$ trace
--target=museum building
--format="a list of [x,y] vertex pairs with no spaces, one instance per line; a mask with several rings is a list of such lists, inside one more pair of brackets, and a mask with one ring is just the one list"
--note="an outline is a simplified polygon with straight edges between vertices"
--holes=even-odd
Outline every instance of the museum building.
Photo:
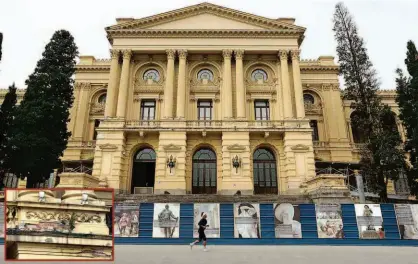
[[[361,133],[351,126],[350,117],[356,114],[350,108],[351,102],[343,99],[338,77],[339,68],[332,56],[322,56],[314,60],[300,59],[300,47],[304,39],[305,28],[297,25],[294,18],[268,18],[208,3],[203,3],[143,18],[117,18],[117,24],[105,28],[111,46],[110,59],[97,59],[92,56],[81,56],[76,69],[74,91],[75,100],[70,112],[68,128],[72,134],[63,157],[64,166],[59,172],[59,187],[111,187],[123,193],[186,194],[282,194],[297,195],[311,192],[320,186],[347,191],[356,184],[353,169],[358,162]],[[395,99],[395,90],[382,91],[378,93],[397,116],[399,112]],[[392,182],[389,186],[389,194],[408,196],[407,185]],[[405,132],[398,117],[392,121],[405,140]]]

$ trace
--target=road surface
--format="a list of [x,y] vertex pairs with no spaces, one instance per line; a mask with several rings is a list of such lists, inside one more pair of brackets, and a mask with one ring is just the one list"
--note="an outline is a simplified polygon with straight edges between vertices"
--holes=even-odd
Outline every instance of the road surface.
[[[291,264],[325,264],[329,263],[336,264],[357,264],[361,263],[368,264],[418,264],[418,247],[378,247],[364,246],[360,247],[346,246],[234,246],[215,246],[209,247],[209,252],[203,252],[202,246],[195,246],[191,252],[190,246],[161,246],[117,245],[115,249],[116,259],[114,263],[133,264],[221,264],[268,264],[280,263]],[[78,262],[48,262],[48,264],[58,263],[68,263],[73,264]],[[4,255],[4,248],[0,246],[0,254]],[[111,262],[88,262],[91,263],[113,263]],[[41,264],[43,262],[29,262]]]

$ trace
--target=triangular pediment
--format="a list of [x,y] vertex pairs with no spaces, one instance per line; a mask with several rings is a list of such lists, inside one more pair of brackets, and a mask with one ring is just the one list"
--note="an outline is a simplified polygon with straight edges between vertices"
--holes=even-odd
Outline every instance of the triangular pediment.
[[179,9],[139,19],[130,19],[113,26],[107,27],[107,31],[132,30],[214,30],[276,30],[289,30],[302,33],[305,31],[305,28],[281,21],[260,16],[208,3],[199,4]]

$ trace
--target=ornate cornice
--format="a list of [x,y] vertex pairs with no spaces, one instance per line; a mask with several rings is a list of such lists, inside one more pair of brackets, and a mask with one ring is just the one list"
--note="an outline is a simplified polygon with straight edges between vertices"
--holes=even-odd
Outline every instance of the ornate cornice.
[[154,30],[140,29],[133,29],[131,30],[117,30],[107,31],[112,34],[112,39],[115,38],[203,38],[250,38],[285,38],[298,37],[300,34],[294,31],[279,31],[257,30],[241,30],[225,29],[227,30],[219,29],[206,29],[194,30],[182,29],[178,30],[174,29]]
[[90,90],[91,86],[91,83],[87,82],[75,82],[74,85],[74,89],[77,90]]
[[236,60],[237,59],[243,59],[244,55],[244,50],[235,50],[234,52]]
[[187,50],[178,50],[177,52],[180,59],[186,59],[187,57]]
[[166,50],[167,58],[168,59],[174,59],[175,57],[175,50]]

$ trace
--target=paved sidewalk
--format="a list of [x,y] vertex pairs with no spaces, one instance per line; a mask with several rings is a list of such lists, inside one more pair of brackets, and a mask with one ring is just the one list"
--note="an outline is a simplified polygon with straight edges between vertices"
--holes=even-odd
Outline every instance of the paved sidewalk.
[[[215,246],[209,247],[209,252],[203,252],[202,246],[195,246],[191,252],[190,246],[160,246],[118,245],[115,250],[116,252],[116,261],[113,263],[140,264],[222,264],[273,264],[277,263],[292,264],[358,264],[362,263],[367,264],[418,264],[418,247],[376,247],[364,246],[360,247],[342,246],[338,247],[334,246]],[[75,263],[73,262],[48,262],[49,264],[56,263]],[[0,247],[0,254],[3,255],[3,247]],[[32,263],[43,263],[41,262],[29,262]],[[99,262],[102,263],[111,263],[109,262]]]

